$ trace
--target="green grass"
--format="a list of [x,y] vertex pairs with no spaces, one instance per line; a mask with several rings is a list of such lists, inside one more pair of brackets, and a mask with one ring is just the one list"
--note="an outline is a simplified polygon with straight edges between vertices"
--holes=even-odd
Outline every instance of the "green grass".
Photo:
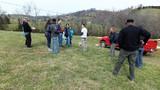
[[11,31],[16,30],[18,29],[18,24],[8,24],[8,26],[7,30],[13,30]]
[[119,51],[116,51],[116,57],[112,60],[108,60],[108,55],[109,49],[107,48],[96,47],[95,45],[99,39],[95,37],[88,37],[88,52],[83,53],[81,47],[78,46],[78,42],[80,41],[80,37],[76,36],[73,37],[73,46],[68,48],[68,47],[59,49],[60,55],[57,56],[52,54],[53,53],[47,51],[46,42],[46,38],[45,40],[44,34],[38,34],[32,33],[32,42],[33,48],[26,48],[24,44],[25,39],[20,32],[14,32],[10,31],[8,32],[4,31],[0,31],[0,90],[160,90],[160,77],[159,79],[160,73],[160,51],[154,54],[148,54],[144,56],[143,65],[144,65],[142,69],[136,69],[136,78],[135,82],[132,82],[127,79],[128,71],[128,64],[127,59],[124,63],[117,77],[114,77],[112,74],[113,69],[117,59]]

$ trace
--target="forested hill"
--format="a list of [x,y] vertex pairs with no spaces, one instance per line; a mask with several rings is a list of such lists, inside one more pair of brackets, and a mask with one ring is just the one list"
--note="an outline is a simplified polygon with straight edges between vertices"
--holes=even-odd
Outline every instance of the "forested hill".
[[[155,37],[159,36],[160,30],[159,31],[160,25],[160,6],[149,6],[147,7],[140,7],[135,9],[131,8],[128,8],[124,10],[116,11],[98,10],[92,9],[80,11],[77,12],[64,15],[61,15],[60,17],[69,22],[80,23],[85,23],[89,25],[88,28],[93,31],[97,31],[97,30],[101,32],[102,34],[96,32],[94,33],[90,31],[91,34],[106,35],[108,30],[110,26],[113,26],[117,28],[118,30],[118,31],[123,27],[125,26],[125,23],[128,18],[133,18],[135,20],[135,24],[137,25],[141,25],[142,27],[146,29],[152,33],[152,38],[157,38]],[[103,30],[100,30],[101,29]]]

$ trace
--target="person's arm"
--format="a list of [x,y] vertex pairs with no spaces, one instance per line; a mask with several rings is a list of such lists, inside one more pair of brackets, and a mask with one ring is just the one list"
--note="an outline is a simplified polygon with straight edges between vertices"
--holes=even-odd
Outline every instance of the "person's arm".
[[24,33],[25,32],[31,32],[31,28],[27,22],[23,22]]
[[82,28],[80,35],[82,36],[84,32],[83,33],[83,29]]
[[144,40],[142,41],[144,41],[144,45],[145,45],[151,36],[150,32],[146,31],[148,30],[141,29],[140,31],[142,36],[144,36]]
[[123,43],[123,34],[122,30],[121,30],[118,36],[118,40],[119,48],[121,48]]

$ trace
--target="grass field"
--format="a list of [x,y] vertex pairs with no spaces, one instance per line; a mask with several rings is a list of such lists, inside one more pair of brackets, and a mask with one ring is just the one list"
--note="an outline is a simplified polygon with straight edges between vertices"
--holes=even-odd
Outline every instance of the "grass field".
[[46,45],[46,40],[43,34],[38,34],[32,33],[32,42],[33,48],[26,48],[24,44],[25,39],[20,32],[4,31],[0,31],[0,90],[160,90],[160,50],[154,54],[148,54],[144,56],[143,63],[143,69],[136,69],[136,75],[135,73],[136,78],[135,82],[132,82],[127,79],[128,72],[128,64],[127,59],[124,63],[117,77],[114,77],[112,74],[113,69],[117,59],[119,51],[116,51],[116,56],[113,60],[109,60],[108,55],[109,49],[107,48],[96,47],[95,44],[97,44],[99,39],[95,37],[88,37],[88,51],[83,54],[81,47],[78,46],[78,42],[80,41],[80,37],[77,36],[73,37],[73,47],[59,48],[60,55],[57,56],[48,51]]

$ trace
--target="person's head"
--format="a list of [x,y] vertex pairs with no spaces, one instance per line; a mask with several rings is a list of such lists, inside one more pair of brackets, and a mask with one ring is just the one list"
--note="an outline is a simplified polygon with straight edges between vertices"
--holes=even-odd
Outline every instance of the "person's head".
[[52,20],[55,24],[56,23],[56,19],[53,18]]
[[51,21],[51,19],[47,19],[49,20],[46,22],[45,28],[47,28],[47,25],[49,25]]
[[83,22],[81,26],[82,26],[83,29],[85,26],[85,24]]
[[133,19],[127,19],[126,25],[128,26],[133,25],[134,21]]
[[70,28],[71,29],[72,29],[71,25]]
[[66,27],[69,27],[69,24],[67,22]]
[[115,32],[115,28],[113,27],[111,27],[110,30],[110,32]]
[[58,20],[58,24],[61,24],[61,19],[59,18]]
[[29,21],[29,18],[28,17],[24,17],[24,21],[27,22]]

